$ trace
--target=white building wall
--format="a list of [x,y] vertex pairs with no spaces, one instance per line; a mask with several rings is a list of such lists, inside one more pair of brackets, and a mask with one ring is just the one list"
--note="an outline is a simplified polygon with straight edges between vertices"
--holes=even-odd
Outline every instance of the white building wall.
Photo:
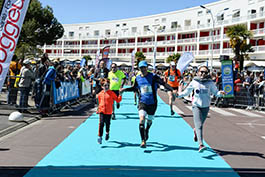
[[[169,55],[175,51],[180,53],[183,51],[178,51],[178,45],[189,50],[193,49],[192,51],[197,59],[205,60],[210,57],[211,53],[210,48],[206,51],[201,51],[197,48],[201,45],[211,45],[211,36],[198,38],[201,31],[211,31],[213,23],[210,13],[207,13],[207,10],[200,7],[195,7],[186,9],[160,14],[135,18],[90,23],[74,24],[63,24],[65,31],[63,38],[57,41],[80,41],[80,46],[74,46],[61,45],[57,46],[44,46],[44,50],[53,51],[49,54],[51,58],[60,56],[66,58],[81,58],[83,54],[81,54],[82,49],[91,50],[96,50],[105,46],[98,43],[101,40],[134,39],[147,37],[151,37],[152,41],[149,41],[143,44],[137,42],[130,44],[120,44],[116,41],[111,47],[115,52],[109,56],[112,58],[117,58],[122,61],[129,61],[131,55],[128,51],[131,49],[144,48],[154,48],[154,32],[148,31],[144,31],[144,26],[148,26],[153,31],[157,31],[157,36],[166,36],[171,35],[175,36],[175,40],[168,41],[168,40],[157,42],[157,47],[164,47],[166,51],[168,47],[176,47],[173,52],[158,52],[157,56],[158,60],[162,61]],[[265,21],[265,9],[260,15],[260,8],[265,6],[265,0],[223,0],[203,5],[211,10],[215,20],[215,30],[223,31],[225,27],[240,23],[250,26],[251,21],[256,23]],[[223,41],[227,42],[230,40],[221,33],[220,35],[216,35],[214,43],[219,44],[221,48],[214,50],[214,57],[215,59],[219,58],[220,54],[233,55],[231,49],[223,49]],[[261,46],[256,46],[256,52],[252,55],[254,59],[264,59],[265,49]],[[178,34],[189,34],[191,33],[197,33],[194,39],[178,39]],[[79,49],[79,54],[63,53],[59,54],[54,52],[54,50],[58,50],[65,51],[65,49],[69,50],[74,49]],[[84,47],[81,43],[88,40],[97,40],[98,44]],[[259,29],[259,32],[253,37],[259,37],[265,39],[265,29]],[[224,21],[217,21],[217,15],[223,12],[224,14]],[[176,21],[178,22],[178,29],[171,29],[171,23]],[[152,59],[153,55],[152,52],[145,52],[147,59]],[[240,17],[236,18],[233,18],[233,14],[237,12],[237,10],[240,10]],[[126,53],[119,54],[117,49],[126,49]],[[137,32],[135,33],[131,32],[133,27],[137,27]],[[185,26],[185,23],[188,19],[191,22],[189,26]],[[157,30],[159,26],[166,28],[162,31]],[[251,11],[256,10],[256,14],[250,16]],[[97,29],[100,35],[96,36],[94,34]],[[110,35],[106,35],[106,30],[110,30]],[[69,36],[70,31],[74,33],[74,36]],[[209,19],[211,23],[207,23]],[[198,25],[198,21],[200,21],[200,25]],[[199,11],[202,14],[198,15]],[[229,9],[224,11],[227,7]]]

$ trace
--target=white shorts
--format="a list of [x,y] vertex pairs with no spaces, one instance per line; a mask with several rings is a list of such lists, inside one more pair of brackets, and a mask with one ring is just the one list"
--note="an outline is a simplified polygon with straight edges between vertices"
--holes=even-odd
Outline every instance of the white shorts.
[[[154,115],[148,115],[146,111],[142,109],[140,110],[139,111],[139,117],[143,116],[146,117],[147,120],[154,120]],[[146,116],[147,114],[147,118]]]

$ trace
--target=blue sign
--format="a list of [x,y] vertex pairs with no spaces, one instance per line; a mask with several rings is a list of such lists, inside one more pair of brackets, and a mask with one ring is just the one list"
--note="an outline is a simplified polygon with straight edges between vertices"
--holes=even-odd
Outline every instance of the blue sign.
[[53,90],[54,104],[58,104],[61,103],[66,102],[79,97],[79,94],[78,81],[73,82],[75,83],[69,82],[61,82],[61,86],[57,89],[56,89],[54,81],[53,84]]
[[224,95],[224,97],[229,98],[234,97],[234,88],[233,73],[232,60],[223,60],[222,63],[222,81],[223,91],[225,91],[226,95]]

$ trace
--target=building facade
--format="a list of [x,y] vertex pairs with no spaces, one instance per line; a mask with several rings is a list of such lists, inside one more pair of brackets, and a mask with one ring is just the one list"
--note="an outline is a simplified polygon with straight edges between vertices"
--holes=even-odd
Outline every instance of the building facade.
[[49,54],[49,58],[58,58],[74,60],[83,58],[81,56],[89,55],[93,58],[95,58],[97,50],[109,45],[110,49],[109,57],[114,61],[130,62],[132,50],[143,52],[149,62],[153,60],[155,47],[156,49],[156,63],[164,63],[166,58],[173,53],[182,53],[188,51],[193,53],[197,62],[201,62],[213,58],[213,60],[219,60],[220,55],[228,55],[232,57],[234,55],[229,44],[229,38],[225,35],[227,27],[238,24],[245,24],[249,30],[253,31],[254,37],[249,41],[253,46],[255,52],[250,54],[250,59],[254,61],[265,61],[265,0],[221,0],[213,3],[205,4],[206,9],[199,6],[195,7],[171,12],[148,16],[118,20],[99,22],[76,24],[63,24],[65,31],[64,36],[52,45],[45,45],[42,49]]

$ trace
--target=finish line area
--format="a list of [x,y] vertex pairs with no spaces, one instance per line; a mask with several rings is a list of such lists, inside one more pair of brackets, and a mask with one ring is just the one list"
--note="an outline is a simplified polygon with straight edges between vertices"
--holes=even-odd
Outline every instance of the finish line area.
[[120,109],[115,109],[116,119],[111,121],[110,133],[110,137],[109,141],[105,141],[105,136],[103,136],[103,141],[101,145],[97,143],[98,134],[99,116],[95,113],[90,117],[62,142],[49,153],[32,169],[24,177],[32,177],[36,176],[43,177],[50,176],[63,177],[74,176],[78,177],[89,176],[108,177],[112,176],[119,177],[144,177],[148,176],[157,177],[189,176],[204,177],[220,176],[238,177],[239,175],[217,154],[205,143],[208,149],[202,153],[198,153],[198,144],[193,141],[193,129],[178,115],[170,116],[170,111],[169,106],[158,97],[158,106],[153,123],[149,133],[149,138],[147,142],[147,149],[140,148],[139,119],[137,107],[134,104],[134,96],[132,92],[125,92],[123,96]]

